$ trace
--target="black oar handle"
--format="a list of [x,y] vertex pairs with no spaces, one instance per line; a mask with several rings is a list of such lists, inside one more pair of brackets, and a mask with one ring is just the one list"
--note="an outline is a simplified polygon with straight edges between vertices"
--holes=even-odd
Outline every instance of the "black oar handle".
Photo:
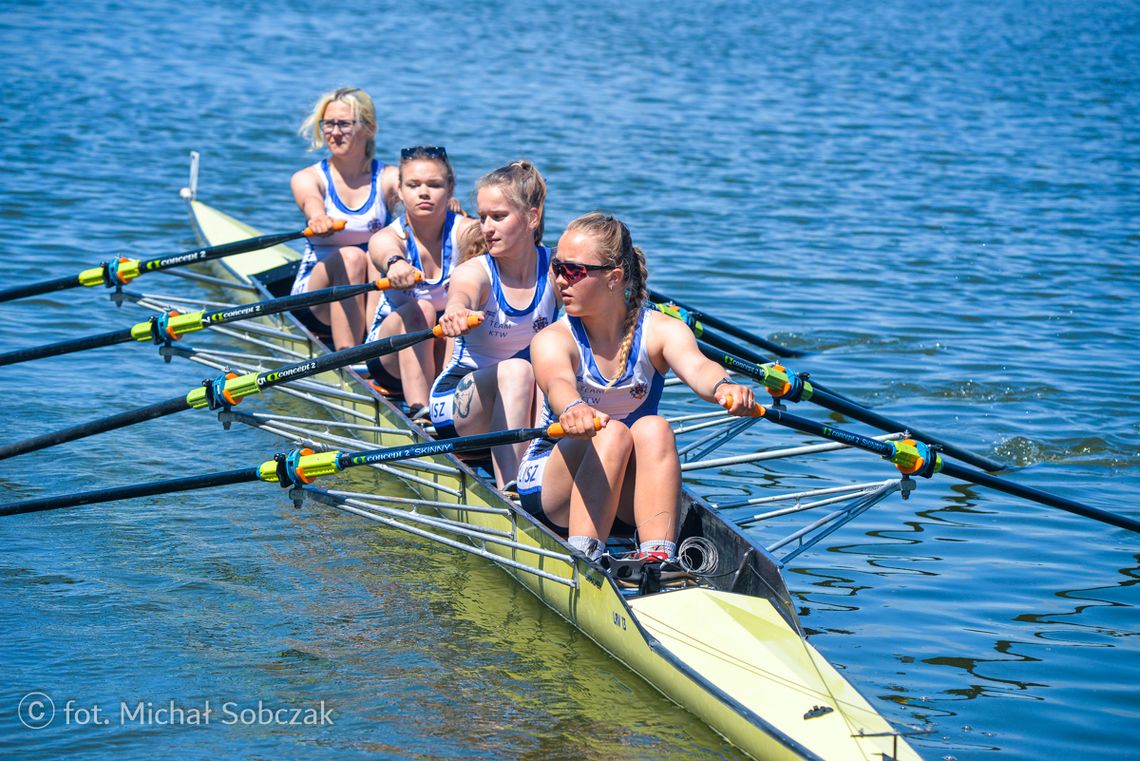
[[70,353],[128,342],[132,340],[132,330],[128,328],[95,335],[86,336],[50,344],[7,352],[0,354],[0,366],[19,363],[47,357],[58,356]]
[[113,501],[243,483],[260,480],[258,469],[243,468],[238,470],[207,474],[122,487],[112,487],[69,495],[50,497],[0,504],[0,517]]
[[81,284],[77,275],[70,275],[52,280],[18,286],[0,291],[0,302],[4,302],[18,299],[77,287]]
[[0,460],[83,438],[148,420],[176,413],[189,408],[186,397],[181,396],[175,398],[126,412],[77,425],[73,427],[0,446]]

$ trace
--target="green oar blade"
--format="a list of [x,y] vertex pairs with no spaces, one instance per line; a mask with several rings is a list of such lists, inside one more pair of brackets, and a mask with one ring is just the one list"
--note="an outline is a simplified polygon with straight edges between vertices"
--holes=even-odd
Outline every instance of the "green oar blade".
[[0,516],[7,516],[136,498],[256,481],[260,479],[259,472],[255,467],[121,487],[114,487],[55,497],[50,497],[0,504]]

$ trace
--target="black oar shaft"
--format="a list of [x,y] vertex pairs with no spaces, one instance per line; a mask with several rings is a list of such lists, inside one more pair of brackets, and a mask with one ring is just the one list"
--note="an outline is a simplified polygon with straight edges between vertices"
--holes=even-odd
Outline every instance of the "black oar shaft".
[[140,273],[161,270],[225,257],[231,255],[264,249],[305,236],[308,228],[304,230],[263,235],[230,243],[190,250],[174,255],[153,258],[139,262]]
[[951,463],[944,463],[941,472],[956,478],[1028,500],[1037,502],[1121,528],[1140,533],[1140,521],[1064,498],[985,473],[973,470]]
[[113,501],[250,482],[259,480],[259,473],[257,468],[244,468],[237,470],[200,475],[121,487],[114,487],[67,495],[0,504],[0,517]]
[[132,330],[128,328],[100,334],[87,336],[35,347],[10,351],[0,354],[0,366],[19,363],[47,357],[60,356],[66,354],[128,342],[132,340]]
[[221,324],[286,312],[349,298],[387,287],[386,280],[378,282],[375,281],[363,284],[337,286],[250,304],[206,312],[203,316],[203,322],[208,325]]
[[[913,437],[925,442],[939,445],[944,453],[975,466],[992,471],[1001,470],[1005,467],[1000,463],[945,441],[938,437],[874,412],[846,398],[826,389],[812,379],[812,394],[809,401],[827,409],[844,414],[854,419],[886,432],[909,431]],[[742,373],[762,382],[765,376],[764,369],[701,341],[700,350],[708,357],[728,368]]]
[[554,434],[549,428],[537,427],[507,430],[414,444],[344,453],[338,459],[338,464],[341,468],[400,460],[442,454],[474,451],[531,440],[540,437]]
[[126,412],[77,425],[73,427],[0,446],[0,460],[23,454],[113,430],[148,420],[176,413],[189,408],[185,395]]
[[[1054,495],[954,463],[943,460],[941,470],[942,474],[1045,505],[1063,510],[1121,528],[1140,533],[1140,521]],[[891,456],[895,450],[892,445],[863,435],[788,413],[780,408],[763,408],[763,416],[766,420],[807,433],[816,435],[883,456]]]
[[746,341],[783,357],[795,357],[804,356],[803,352],[789,348],[765,338],[744,330],[728,322],[715,317],[695,308],[677,301],[654,290],[650,289],[649,294],[653,301],[671,303],[689,312],[692,316],[705,325],[719,330],[738,339]]
[[0,302],[4,302],[52,292],[74,288],[80,285],[78,275],[70,275],[51,280],[14,287],[0,291]]

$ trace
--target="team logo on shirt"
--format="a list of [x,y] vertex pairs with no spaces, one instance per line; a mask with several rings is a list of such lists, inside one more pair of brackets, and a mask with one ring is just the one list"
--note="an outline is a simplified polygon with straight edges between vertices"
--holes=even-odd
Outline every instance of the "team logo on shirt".
[[369,221],[368,226],[369,231],[374,233],[382,229],[386,226],[384,220],[378,219],[373,219]]
[[548,325],[548,319],[544,317],[539,317],[534,320],[532,325],[533,331],[537,333]]
[[643,399],[647,394],[648,388],[646,383],[642,382],[637,382],[630,387],[630,395],[636,399]]

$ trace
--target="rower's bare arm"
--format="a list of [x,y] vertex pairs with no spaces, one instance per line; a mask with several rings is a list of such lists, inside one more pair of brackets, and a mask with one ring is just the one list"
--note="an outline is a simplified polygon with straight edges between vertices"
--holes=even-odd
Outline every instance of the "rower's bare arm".
[[370,236],[368,247],[368,255],[373,265],[381,274],[389,279],[392,287],[398,289],[411,288],[423,274],[407,260],[405,245],[400,235],[389,226]]
[[307,167],[293,174],[291,181],[291,188],[296,202],[305,217],[308,226],[319,236],[327,235],[333,232],[333,220],[325,213],[324,190],[312,167]]
[[381,171],[380,182],[381,191],[387,208],[390,212],[394,212],[400,203],[399,188],[399,170],[397,166],[393,165],[388,165]]
[[531,342],[531,359],[538,387],[545,394],[547,401],[566,433],[572,437],[593,437],[596,432],[595,418],[600,419],[602,428],[608,422],[609,416],[596,410],[582,400],[577,390],[575,361],[578,355],[574,341],[568,330],[560,323],[555,323],[539,332]]
[[455,268],[449,283],[447,304],[439,322],[445,336],[456,337],[463,335],[471,330],[468,318],[473,315],[483,318],[483,312],[476,308],[485,302],[490,286],[486,272],[481,262],[473,259]]
[[687,385],[705,401],[721,404],[731,397],[728,413],[735,415],[747,415],[753,407],[755,399],[753,389],[727,379],[725,369],[702,354],[692,332],[684,323],[657,313],[652,312],[647,315],[653,319],[653,338],[649,348],[659,347],[667,366]]

